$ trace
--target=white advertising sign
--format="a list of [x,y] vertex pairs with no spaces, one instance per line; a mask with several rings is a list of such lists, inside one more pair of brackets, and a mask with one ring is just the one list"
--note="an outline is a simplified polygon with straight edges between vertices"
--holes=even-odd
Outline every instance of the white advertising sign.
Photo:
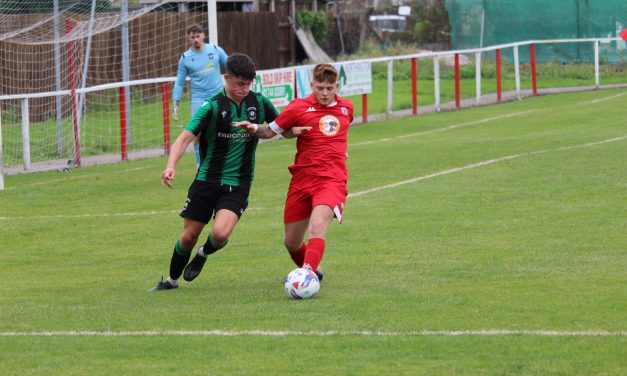
[[[343,97],[364,94],[368,94],[372,92],[372,71],[370,62],[346,62],[342,63],[334,63],[333,65],[338,71],[340,84],[339,95]],[[306,68],[297,68],[296,75],[298,93],[298,97],[302,98],[311,95],[311,90],[310,85],[313,66]]]

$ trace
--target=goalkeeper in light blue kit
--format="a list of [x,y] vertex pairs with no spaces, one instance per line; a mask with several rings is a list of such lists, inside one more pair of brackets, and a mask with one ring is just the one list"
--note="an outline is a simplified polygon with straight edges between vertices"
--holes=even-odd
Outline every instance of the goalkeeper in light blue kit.
[[[223,78],[220,71],[220,67],[226,67],[227,56],[226,52],[220,47],[214,44],[210,44],[204,43],[205,33],[200,25],[194,24],[187,29],[187,35],[188,39],[191,44],[191,48],[184,52],[180,58],[178,64],[177,76],[173,92],[173,119],[178,121],[178,115],[179,103],[181,99],[187,76],[190,76],[191,96],[191,113],[192,117],[205,100],[209,100],[214,95],[218,93],[224,86]],[[199,142],[197,137],[194,143],[196,163],[198,167],[200,163]]]

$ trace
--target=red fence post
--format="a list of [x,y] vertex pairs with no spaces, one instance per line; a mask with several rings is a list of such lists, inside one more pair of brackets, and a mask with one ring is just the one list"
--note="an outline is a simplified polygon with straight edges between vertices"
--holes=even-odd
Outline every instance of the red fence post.
[[456,108],[460,108],[460,72],[459,59],[459,55],[457,52],[454,56],[454,60],[455,82],[455,104]]
[[417,115],[417,107],[418,103],[417,96],[417,65],[416,58],[412,58],[411,61],[412,83],[412,111],[413,115]]
[[500,49],[496,49],[495,53],[496,55],[496,83],[497,89],[497,102],[501,102],[502,87],[501,86],[501,56]]
[[367,94],[362,94],[362,121],[363,123],[367,123],[368,119],[367,118]]
[[120,120],[120,128],[121,150],[121,160],[126,161],[128,157],[127,150],[127,132],[126,109],[126,92],[125,87],[119,87]]
[[[75,70],[73,54],[73,41],[69,41],[67,45],[68,53],[69,74],[71,89],[71,101],[73,124],[74,141],[75,155],[74,162],[77,167],[81,167],[80,135],[78,125],[78,114],[76,92]],[[65,20],[66,31],[67,35],[71,32],[72,28],[70,19]]]
[[170,83],[167,82],[162,85],[163,115],[163,120],[164,142],[164,151],[165,155],[170,155],[170,117],[169,112],[170,114],[169,103],[169,91]]
[[537,91],[536,70],[536,61],[535,46],[534,44],[530,44],[530,61],[532,80],[532,85],[533,95],[537,97]]

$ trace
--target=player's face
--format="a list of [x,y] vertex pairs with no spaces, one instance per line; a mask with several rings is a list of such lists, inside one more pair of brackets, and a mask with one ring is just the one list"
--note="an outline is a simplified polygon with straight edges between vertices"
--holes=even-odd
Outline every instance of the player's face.
[[252,81],[239,76],[234,76],[227,74],[224,75],[225,81],[225,90],[227,94],[227,97],[236,102],[240,103],[245,96],[249,93]]
[[199,33],[192,32],[188,33],[188,39],[192,46],[192,49],[196,50],[200,50],[202,48],[204,41],[205,37],[205,33]]
[[339,86],[339,82],[331,83],[326,81],[324,82],[313,81],[310,85],[315,97],[320,105],[327,106],[333,102],[337,93]]

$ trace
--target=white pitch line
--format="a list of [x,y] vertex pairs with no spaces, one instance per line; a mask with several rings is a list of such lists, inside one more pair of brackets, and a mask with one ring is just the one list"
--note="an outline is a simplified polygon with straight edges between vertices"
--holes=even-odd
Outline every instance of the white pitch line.
[[465,123],[456,124],[442,128],[433,129],[431,130],[418,132],[400,136],[388,138],[384,138],[375,140],[351,144],[349,145],[349,149],[353,147],[358,146],[369,145],[378,143],[403,139],[418,136],[434,133],[441,132],[449,130],[468,126],[473,125],[480,124],[492,121],[504,119],[512,117],[524,115],[539,110],[528,110],[526,111],[518,112],[499,116],[491,117],[469,122]]
[[134,212],[111,213],[93,214],[77,214],[73,215],[71,214],[63,215],[65,214],[42,216],[27,216],[5,217],[0,217],[0,220],[23,220],[46,219],[58,219],[81,218],[86,218],[109,217],[128,217],[137,216],[156,215],[176,213],[180,212],[180,210],[171,210],[169,211],[156,211]]
[[[53,183],[64,182],[71,180],[89,178],[105,174],[101,172],[96,173],[90,173],[82,175],[74,176],[67,176],[64,178],[55,179],[38,182],[32,183],[25,185],[25,187],[30,187],[40,185],[48,185]],[[145,169],[148,167],[138,167],[122,170],[121,170],[115,174],[136,171]],[[16,187],[9,187],[4,190],[9,190],[16,189]],[[65,174],[70,172],[64,172]]]
[[[557,148],[511,155],[479,162],[459,167],[452,168],[406,180],[373,188],[366,190],[349,194],[346,198],[352,198],[376,192],[401,186],[436,177],[455,173],[504,161],[518,158],[546,153],[553,151],[563,151],[578,148],[595,146],[627,139],[627,135],[609,139],[576,145],[565,146]],[[87,218],[108,217],[123,217],[168,214],[179,212],[179,209],[174,211],[157,211],[114,213],[91,214],[62,215],[38,216],[6,217],[0,217],[0,221],[5,220],[24,220],[47,219]],[[247,210],[264,210],[264,208],[256,207]]]
[[612,142],[621,141],[627,139],[627,135],[609,139],[583,144],[567,146],[557,148],[511,155],[479,162],[459,167],[444,170],[430,174],[394,183],[381,186],[358,192],[349,194],[346,198],[351,198],[360,196],[379,191],[409,184],[419,181],[450,174],[466,170],[484,166],[508,160],[529,156],[547,153],[553,151],[558,151],[569,150],[577,148],[596,146]]
[[[53,183],[62,182],[69,180],[81,179],[86,178],[94,177],[96,176],[106,174],[102,172],[97,172],[95,173],[87,174],[75,176],[69,176],[62,178],[27,184],[27,187],[39,185],[45,185]],[[121,170],[115,174],[136,171],[145,169],[148,167],[138,167],[122,170]],[[65,175],[69,172],[64,172]]]
[[[144,216],[161,215],[166,214],[179,213],[181,210],[169,210],[167,211],[154,211],[132,212],[109,213],[93,214],[64,214],[54,215],[32,216],[26,216],[6,217],[0,216],[0,221],[5,220],[44,220],[63,219],[86,218],[113,217],[123,217]],[[265,210],[263,207],[253,207],[246,210],[250,211],[252,210],[256,211]]]
[[619,97],[626,95],[627,95],[627,92],[623,92],[615,95],[602,98],[594,100],[587,102],[583,102],[586,104],[594,104],[599,103],[613,99]]
[[497,329],[488,329],[486,330],[431,330],[400,332],[388,331],[291,331],[246,330],[235,331],[221,330],[158,330],[136,331],[51,331],[29,332],[0,332],[0,337],[131,337],[168,336],[193,336],[216,337],[251,336],[270,337],[301,336],[316,337],[345,336],[374,337],[418,337],[441,336],[448,337],[471,336],[535,336],[558,337],[627,337],[627,331],[585,330],[581,331],[559,330],[519,330]]

